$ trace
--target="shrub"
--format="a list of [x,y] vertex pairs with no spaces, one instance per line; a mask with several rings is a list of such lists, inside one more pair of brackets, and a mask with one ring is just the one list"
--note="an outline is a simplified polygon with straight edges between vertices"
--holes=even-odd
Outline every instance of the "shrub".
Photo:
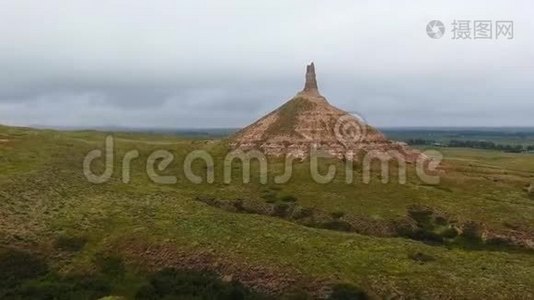
[[441,243],[445,242],[444,239],[452,239],[458,236],[459,232],[450,222],[446,217],[437,215],[434,212],[432,208],[424,206],[412,206],[408,208],[408,214],[411,219],[415,221],[416,225],[415,227],[406,225],[401,228],[398,228],[397,232],[399,235],[407,237],[411,239],[434,243]]
[[244,201],[241,199],[238,199],[231,201],[232,207],[238,212],[242,212],[246,211],[245,207],[244,206]]
[[432,256],[425,254],[421,252],[415,252],[417,253],[412,253],[408,255],[409,258],[415,261],[424,263],[425,262],[429,262],[437,260]]
[[508,228],[514,230],[519,230],[521,228],[520,225],[514,223],[504,222],[503,221],[503,225]]
[[215,274],[206,272],[186,271],[181,271],[173,269],[165,269],[150,276],[148,284],[139,289],[135,297],[137,299],[218,299],[223,300],[256,299],[257,296],[249,291],[241,284],[235,281],[227,282],[221,281]]
[[332,293],[329,297],[328,299],[333,300],[363,300],[368,299],[368,297],[364,291],[357,287],[349,284],[338,284],[340,285],[335,285],[332,289]]
[[434,220],[435,224],[442,226],[445,226],[449,224],[448,220],[445,218],[441,216],[437,216]]
[[200,195],[195,198],[196,201],[202,202],[213,206],[217,201],[215,197],[207,195]]
[[280,203],[275,203],[273,206],[272,214],[273,216],[282,217],[287,217],[289,209],[289,204],[282,202],[278,202]]
[[7,298],[18,299],[91,299],[98,299],[107,295],[111,292],[112,288],[111,284],[109,280],[100,276],[86,277],[60,277],[56,275],[51,275],[36,281],[30,281],[10,291]]
[[336,211],[331,213],[332,218],[337,219],[338,219],[342,218],[345,214],[344,212],[340,211]]
[[294,219],[301,219],[306,218],[313,217],[314,213],[314,209],[312,208],[307,208],[298,206],[293,212],[292,217]]
[[428,225],[432,223],[432,218],[433,212],[431,208],[419,206],[412,206],[408,208],[408,214],[410,218],[417,222],[418,226],[423,227]]
[[280,200],[284,202],[296,202],[298,199],[295,197],[291,195],[285,195],[281,197]]
[[425,242],[436,243],[442,243],[443,241],[443,237],[436,233],[432,231],[423,229],[418,229],[408,234],[408,237],[412,239],[421,241]]
[[273,203],[277,201],[277,196],[275,192],[269,191],[267,192],[260,197],[264,199],[265,199],[267,203]]
[[470,222],[465,223],[463,227],[463,231],[461,235],[461,236],[467,240],[477,242],[482,241],[483,235],[483,230],[482,225],[477,223],[473,221],[468,221]]
[[281,300],[309,300],[313,299],[308,293],[303,290],[299,289],[297,289],[286,293],[282,295]]
[[56,248],[65,251],[76,252],[82,250],[86,243],[87,243],[87,239],[83,237],[73,236],[72,237],[66,236],[60,236],[55,240],[54,247]]
[[423,228],[420,223],[414,224],[408,221],[399,221],[394,224],[397,235],[411,239],[416,240],[430,242],[442,242],[443,239],[437,234],[432,231],[428,229],[428,225]]
[[453,227],[449,227],[440,234],[443,238],[450,239],[452,239],[458,236],[459,233],[457,229]]
[[350,223],[340,220],[332,220],[321,224],[320,227],[326,229],[340,231],[350,232],[352,229],[352,227]]
[[94,259],[94,261],[101,273],[108,275],[115,276],[119,276],[124,274],[125,270],[123,263],[122,258],[115,256],[111,255],[97,254]]
[[512,247],[512,249],[515,245],[511,241],[504,238],[496,237],[494,238],[489,239],[486,241],[486,245],[498,248],[508,248]]
[[0,250],[0,288],[5,287],[9,287],[20,283],[26,280],[36,278],[46,273],[48,269],[46,262],[38,257],[27,252],[10,249]]

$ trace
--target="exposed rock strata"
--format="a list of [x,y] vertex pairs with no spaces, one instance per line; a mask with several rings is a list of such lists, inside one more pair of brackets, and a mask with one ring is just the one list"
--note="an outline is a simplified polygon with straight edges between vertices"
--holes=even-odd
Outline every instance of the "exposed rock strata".
[[232,148],[246,151],[256,149],[270,156],[283,156],[287,155],[303,159],[309,156],[312,149],[323,151],[336,158],[348,158],[359,153],[373,151],[378,155],[387,154],[401,156],[410,163],[417,159],[419,152],[412,150],[403,143],[389,141],[382,133],[367,124],[361,119],[331,105],[319,92],[316,77],[314,63],[306,67],[306,82],[303,90],[283,105],[232,136],[230,144]]

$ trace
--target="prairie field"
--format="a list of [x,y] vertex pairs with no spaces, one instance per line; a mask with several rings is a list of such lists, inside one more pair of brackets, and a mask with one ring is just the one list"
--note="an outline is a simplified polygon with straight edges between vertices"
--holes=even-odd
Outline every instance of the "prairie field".
[[[0,127],[0,298],[64,298],[95,299],[106,296],[143,299],[154,288],[172,298],[172,290],[161,289],[157,284],[202,285],[210,296],[220,292],[222,299],[267,299],[272,298],[301,299],[322,298],[351,293],[370,298],[486,298],[513,299],[534,297],[534,200],[526,189],[534,180],[534,154],[440,147],[444,159],[440,168],[440,183],[436,185],[423,184],[409,167],[406,184],[400,184],[391,171],[389,183],[381,183],[379,170],[373,170],[371,181],[363,184],[361,170],[356,164],[350,168],[355,182],[345,183],[345,165],[341,162],[323,160],[319,169],[333,164],[338,172],[329,184],[315,183],[309,175],[309,161],[295,162],[290,180],[282,185],[274,183],[273,177],[283,173],[283,161],[272,159],[268,165],[268,183],[261,184],[258,165],[253,162],[250,183],[241,181],[242,163],[234,162],[231,183],[223,183],[223,161],[227,151],[224,138],[216,140],[168,135],[114,133],[114,169],[110,180],[100,184],[91,183],[84,177],[82,165],[85,155],[95,149],[103,150],[107,133],[92,131],[59,131],[9,127]],[[160,174],[176,176],[177,183],[158,184],[151,181],[146,171],[147,158],[152,151],[164,149],[174,154],[174,161]],[[183,167],[184,158],[191,150],[206,150],[214,159],[214,183],[205,181],[206,165],[199,161],[193,163],[194,172],[205,179],[197,185],[186,178]],[[131,161],[130,183],[123,183],[122,158],[130,150],[139,150],[139,157]],[[104,167],[103,160],[94,162],[95,173]],[[196,288],[188,298],[199,297],[201,289]]]

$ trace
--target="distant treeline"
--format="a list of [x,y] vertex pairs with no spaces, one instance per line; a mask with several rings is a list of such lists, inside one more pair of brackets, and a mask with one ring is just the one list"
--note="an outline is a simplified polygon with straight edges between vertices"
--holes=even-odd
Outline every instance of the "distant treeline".
[[479,149],[498,150],[508,152],[517,152],[534,151],[534,145],[527,145],[529,146],[519,145],[497,144],[493,142],[487,141],[456,140],[451,140],[447,142],[441,142],[433,140],[419,139],[410,139],[406,141],[409,145],[430,145],[448,147],[453,147],[474,148]]

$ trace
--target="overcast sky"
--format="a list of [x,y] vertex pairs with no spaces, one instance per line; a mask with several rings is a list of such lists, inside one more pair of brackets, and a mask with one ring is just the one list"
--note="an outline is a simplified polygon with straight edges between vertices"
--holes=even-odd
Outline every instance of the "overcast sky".
[[[303,87],[305,65],[313,60],[316,64],[320,91],[335,106],[359,114],[371,124],[380,126],[534,126],[534,1],[487,0],[473,1],[355,1],[298,1],[276,0],[196,1],[154,0],[146,1],[86,0],[45,1],[3,0],[0,5],[0,123],[13,125],[162,127],[169,128],[238,127],[245,126],[288,100]],[[488,39],[454,40],[451,30],[453,20],[492,20],[510,20],[514,22],[514,39]],[[431,39],[426,33],[426,24],[435,19],[443,21],[446,31],[442,39]]]

